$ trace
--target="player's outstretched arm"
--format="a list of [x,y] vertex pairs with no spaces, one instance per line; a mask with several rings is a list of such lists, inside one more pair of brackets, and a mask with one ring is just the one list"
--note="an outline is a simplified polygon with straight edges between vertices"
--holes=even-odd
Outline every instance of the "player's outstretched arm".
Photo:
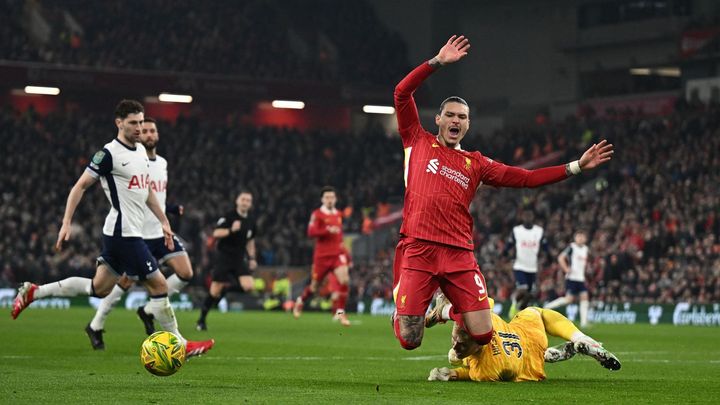
[[153,213],[158,219],[162,226],[165,242],[166,247],[172,251],[174,248],[173,232],[170,225],[168,220],[160,204],[154,192],[150,187],[146,204]]
[[437,55],[428,62],[431,66],[437,64],[441,66],[456,62],[466,56],[470,47],[469,40],[463,36],[453,35],[439,51]]
[[[594,144],[584,152],[582,156],[578,161],[578,163],[580,170],[590,170],[610,160],[614,152],[612,144],[607,143],[607,140],[603,140],[597,144]],[[575,162],[572,162],[567,165],[571,165]],[[577,174],[574,170],[572,174]],[[573,167],[569,167],[569,169],[573,169]]]
[[483,182],[488,185],[505,187],[522,188],[532,188],[555,183],[581,173],[582,171],[592,169],[610,160],[614,152],[613,145],[604,140],[593,145],[585,151],[580,159],[566,164],[530,170],[514,166],[508,166],[495,162],[491,162],[483,176]]
[[98,180],[87,171],[85,171],[72,188],[69,193],[63,218],[62,223],[55,246],[56,250],[60,251],[62,247],[62,243],[69,240],[71,235],[71,224],[74,213],[82,198],[85,191],[95,183]]
[[394,92],[394,101],[399,132],[405,144],[409,143],[414,136],[422,129],[420,122],[417,107],[413,95],[422,82],[441,66],[456,62],[466,55],[470,47],[468,39],[463,36],[457,36],[453,35],[432,59],[423,63],[412,71],[402,80],[397,85]]

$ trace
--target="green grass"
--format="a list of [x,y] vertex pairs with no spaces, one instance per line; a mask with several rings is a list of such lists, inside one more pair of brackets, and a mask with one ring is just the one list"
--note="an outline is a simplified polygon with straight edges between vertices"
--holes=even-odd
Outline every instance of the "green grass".
[[213,311],[209,318],[210,332],[201,333],[193,329],[196,313],[178,312],[181,329],[189,339],[216,338],[216,347],[208,355],[191,360],[174,376],[162,378],[149,375],[140,364],[139,350],[143,335],[141,324],[129,310],[115,310],[107,321],[106,351],[93,352],[83,329],[93,314],[89,308],[76,308],[69,310],[29,309],[15,322],[5,315],[0,320],[0,403],[252,403],[286,404],[291,403],[551,403],[718,403],[720,399],[720,330],[712,328],[661,326],[620,326],[598,325],[588,332],[617,354],[624,365],[618,373],[605,370],[589,358],[577,357],[567,362],[547,365],[548,380],[538,383],[426,382],[429,369],[444,365],[449,343],[449,324],[427,330],[422,347],[412,352],[403,351],[394,339],[387,317],[353,316],[357,324],[347,329],[331,322],[330,315],[307,313],[299,321],[284,313],[247,312],[222,314]]

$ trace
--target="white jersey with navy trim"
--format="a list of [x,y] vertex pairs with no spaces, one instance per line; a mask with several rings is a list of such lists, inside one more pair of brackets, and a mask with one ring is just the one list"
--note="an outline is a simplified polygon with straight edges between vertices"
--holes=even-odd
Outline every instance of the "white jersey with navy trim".
[[566,280],[585,282],[585,272],[587,264],[589,251],[588,245],[583,245],[581,246],[573,242],[561,253],[566,255],[569,265],[570,270],[566,276]]
[[111,204],[111,208],[106,218],[102,233],[108,236],[123,237],[142,237],[143,224],[147,207],[146,202],[148,197],[149,177],[149,161],[144,146],[138,142],[132,146],[124,144],[117,138],[103,146],[103,150],[96,153],[93,157],[86,170],[95,178],[99,178],[106,195]]
[[[153,190],[162,209],[165,211],[166,203],[168,177],[167,170],[167,161],[162,157],[157,154],[155,159],[149,159],[149,166],[150,182],[149,186]],[[164,237],[161,223],[151,210],[148,207],[145,212],[144,225],[143,223],[142,234],[144,239],[154,239]]]
[[538,269],[538,255],[542,243],[544,231],[542,227],[534,225],[529,229],[522,225],[518,225],[513,228],[513,235],[516,252],[516,258],[513,265],[513,269],[531,273],[537,273]]

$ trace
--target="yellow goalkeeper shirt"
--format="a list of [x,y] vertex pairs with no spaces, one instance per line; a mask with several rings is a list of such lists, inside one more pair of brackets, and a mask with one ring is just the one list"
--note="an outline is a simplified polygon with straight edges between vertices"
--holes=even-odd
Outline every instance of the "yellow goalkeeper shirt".
[[548,342],[540,312],[529,308],[519,312],[509,324],[493,313],[492,320],[494,331],[492,340],[479,351],[463,360],[463,367],[455,369],[459,380],[490,381],[539,381],[545,379],[544,364],[544,353],[548,346]]

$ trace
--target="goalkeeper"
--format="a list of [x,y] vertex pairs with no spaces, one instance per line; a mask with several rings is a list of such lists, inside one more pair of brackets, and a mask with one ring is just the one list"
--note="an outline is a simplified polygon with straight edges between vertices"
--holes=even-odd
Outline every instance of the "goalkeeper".
[[[477,381],[540,381],[545,379],[544,362],[550,363],[567,360],[579,353],[593,357],[604,367],[611,370],[619,370],[621,365],[616,356],[604,349],[602,345],[582,332],[568,319],[556,311],[534,307],[530,307],[521,311],[508,323],[493,313],[492,320],[494,333],[489,344],[481,346],[474,342],[461,327],[454,325],[452,333],[452,347],[448,354],[448,359],[453,368],[433,368],[427,380],[434,381],[472,380]],[[429,327],[448,321],[451,304],[441,293],[437,298],[435,307],[426,317],[424,326]],[[548,348],[547,335],[558,337],[568,341],[558,346]]]

